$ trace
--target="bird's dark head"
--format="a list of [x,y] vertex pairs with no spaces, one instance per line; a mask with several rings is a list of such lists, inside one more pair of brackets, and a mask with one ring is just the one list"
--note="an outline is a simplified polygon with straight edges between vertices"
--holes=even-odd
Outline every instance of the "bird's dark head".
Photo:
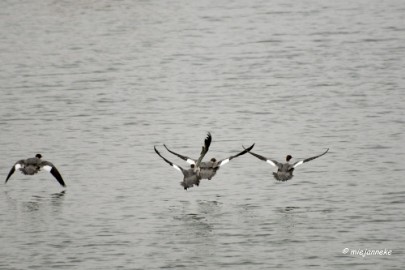
[[213,158],[212,157],[211,162],[216,162],[216,160],[217,159]]
[[287,155],[286,157],[286,161],[289,162],[292,158],[292,156],[291,155]]
[[35,157],[41,159],[42,157],[42,155],[40,154],[36,154]]
[[191,168],[195,168],[195,165],[193,164],[190,165]]

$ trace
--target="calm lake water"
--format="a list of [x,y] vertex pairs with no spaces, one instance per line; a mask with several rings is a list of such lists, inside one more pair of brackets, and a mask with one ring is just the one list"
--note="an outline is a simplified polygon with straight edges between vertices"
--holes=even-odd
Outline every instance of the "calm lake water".
[[[5,179],[15,161],[40,153],[59,169],[67,185],[65,190],[45,171],[31,178],[16,172],[7,184],[0,184],[0,269],[309,269],[402,269],[405,264],[405,140],[404,136],[405,74],[405,0],[338,1],[259,1],[128,1],[22,1],[0,1],[0,170]],[[199,187],[184,191],[179,184],[183,176],[161,160],[152,150],[155,144],[164,156],[183,167],[188,165],[162,148],[163,143],[182,154],[197,158],[207,131],[212,132],[213,140],[207,157],[225,158],[242,150],[242,146],[255,143],[254,152],[282,161],[287,153],[304,159],[330,149],[327,155],[297,168],[291,181],[280,183],[272,178],[273,167],[249,155],[238,157],[222,168],[212,181],[203,180]],[[371,256],[369,250],[388,250],[385,254]]]

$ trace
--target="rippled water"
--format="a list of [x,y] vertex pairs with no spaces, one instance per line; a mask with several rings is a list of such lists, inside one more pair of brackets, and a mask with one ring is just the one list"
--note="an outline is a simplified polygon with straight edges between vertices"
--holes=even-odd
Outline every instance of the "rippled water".
[[[0,269],[271,269],[303,269],[311,267],[322,269],[402,269],[404,264],[405,220],[404,144],[405,60],[405,1],[399,1],[134,1],[0,1],[0,126],[1,172],[5,178],[15,161],[39,153],[56,165],[68,185],[64,191],[47,172],[31,178],[16,172],[7,184],[0,185]],[[256,143],[254,152],[280,160],[288,153],[300,159],[318,154],[330,147],[328,154],[297,169],[291,182],[279,183],[272,178],[273,167],[249,155],[237,158],[221,169],[212,181],[203,181],[199,187],[184,191],[179,184],[182,176],[161,160],[152,149],[157,144],[164,156],[184,167],[184,162],[168,153],[161,145],[165,143],[180,153],[196,157],[207,131],[211,131],[214,140],[207,157],[225,158],[242,150],[241,146]],[[354,255],[351,250],[392,250],[391,255]],[[341,252],[346,248],[350,249],[349,255]]]

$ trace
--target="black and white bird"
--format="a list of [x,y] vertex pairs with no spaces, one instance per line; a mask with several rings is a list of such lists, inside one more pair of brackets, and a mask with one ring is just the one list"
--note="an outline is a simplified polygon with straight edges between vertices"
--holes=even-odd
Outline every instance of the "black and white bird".
[[183,175],[183,181],[179,183],[182,185],[185,190],[194,186],[194,185],[199,186],[200,180],[201,179],[200,172],[200,168],[199,166],[206,153],[208,152],[210,144],[211,144],[212,138],[210,133],[208,133],[207,137],[204,142],[204,146],[202,148],[199,159],[194,163],[196,164],[191,164],[190,168],[188,169],[184,169],[181,167],[173,163],[162,156],[156,148],[154,145],[154,149],[157,154],[166,162],[171,166],[182,173]]
[[44,160],[42,160],[42,155],[37,153],[35,157],[17,161],[11,169],[5,181],[6,184],[7,182],[11,176],[16,170],[20,170],[22,174],[29,175],[33,175],[37,173],[42,169],[51,173],[56,179],[59,183],[61,185],[64,187],[66,186],[64,181],[61,175],[57,169],[51,162]]
[[[200,173],[201,179],[206,179],[211,180],[216,174],[220,167],[226,164],[233,159],[237,157],[245,154],[253,148],[255,144],[252,144],[251,146],[247,148],[243,151],[237,154],[221,160],[217,160],[214,158],[207,162],[203,162],[199,165],[200,169]],[[186,156],[182,155],[170,150],[166,145],[163,146],[171,153],[186,161],[187,163],[192,164],[196,164],[197,160],[191,158]]]
[[276,180],[281,181],[286,181],[292,179],[294,175],[293,174],[294,169],[298,166],[315,159],[324,155],[328,152],[329,148],[327,148],[327,150],[323,153],[319,155],[311,157],[306,159],[300,160],[296,162],[291,164],[289,163],[292,158],[292,156],[287,154],[286,159],[286,163],[281,163],[275,160],[270,159],[265,157],[249,151],[249,153],[257,158],[266,162],[273,166],[277,167],[278,168],[277,172],[273,172],[273,175]]

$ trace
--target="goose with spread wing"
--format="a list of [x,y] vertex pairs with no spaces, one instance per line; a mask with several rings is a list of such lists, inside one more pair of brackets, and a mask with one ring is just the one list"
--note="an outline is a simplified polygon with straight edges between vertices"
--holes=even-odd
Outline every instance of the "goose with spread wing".
[[278,168],[277,172],[273,172],[273,175],[276,180],[281,181],[286,181],[292,179],[294,175],[293,174],[294,169],[298,166],[315,159],[320,157],[326,154],[329,150],[329,148],[327,148],[327,150],[321,154],[316,156],[311,157],[306,159],[300,160],[291,164],[290,161],[293,157],[291,155],[287,155],[286,158],[286,162],[284,163],[279,162],[275,160],[267,158],[258,154],[249,151],[249,153],[259,159],[268,163],[273,166],[277,167]]
[[[217,160],[214,158],[207,162],[201,162],[199,166],[200,168],[200,173],[201,179],[206,179],[211,180],[216,174],[220,167],[226,164],[233,159],[237,157],[245,154],[251,150],[254,146],[256,144],[252,144],[251,146],[247,148],[243,151],[237,154],[221,160]],[[163,146],[171,153],[186,161],[187,163],[192,164],[196,164],[197,160],[191,158],[177,153],[171,150],[165,145]]]
[[21,171],[24,175],[33,175],[37,173],[42,169],[51,173],[59,183],[61,185],[65,188],[66,185],[61,175],[55,166],[50,162],[42,159],[42,155],[40,154],[36,154],[36,156],[32,158],[25,159],[17,161],[11,169],[5,181],[5,183],[7,183],[12,174],[17,170]]
[[201,179],[200,172],[200,165],[202,160],[207,152],[208,152],[210,144],[211,144],[212,138],[210,133],[208,133],[207,137],[204,142],[204,146],[202,148],[199,159],[193,164],[192,163],[189,169],[183,169],[182,167],[175,164],[170,161],[162,156],[158,150],[154,147],[155,152],[167,163],[174,168],[179,171],[182,172],[183,176],[183,181],[179,183],[182,185],[185,190],[194,186],[199,186],[200,180]]

